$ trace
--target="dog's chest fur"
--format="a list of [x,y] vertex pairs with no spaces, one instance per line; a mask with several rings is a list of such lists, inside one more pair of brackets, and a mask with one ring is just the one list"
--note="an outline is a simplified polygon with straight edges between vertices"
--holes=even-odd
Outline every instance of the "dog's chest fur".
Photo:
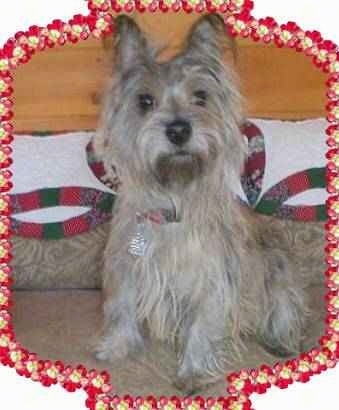
[[[151,331],[160,339],[166,339],[174,337],[179,328],[185,327],[185,319],[194,317],[194,312],[207,295],[215,294],[215,302],[220,303],[230,290],[225,261],[226,257],[221,238],[216,230],[212,231],[210,227],[201,225],[194,226],[184,222],[159,225],[150,223],[148,227],[151,231],[151,235],[145,255],[136,257],[133,269],[138,291],[138,296],[137,310],[140,320],[146,320]],[[216,288],[217,284],[220,288]]]

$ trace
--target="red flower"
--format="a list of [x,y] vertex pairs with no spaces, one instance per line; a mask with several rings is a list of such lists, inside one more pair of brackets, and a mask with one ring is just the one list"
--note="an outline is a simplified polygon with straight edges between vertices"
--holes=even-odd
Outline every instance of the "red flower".
[[322,49],[328,51],[335,51],[337,47],[336,44],[329,40],[326,40],[319,44],[319,49]]
[[321,35],[319,31],[306,31],[305,34],[305,36],[309,38],[315,43],[319,43],[323,40]]
[[259,19],[259,23],[260,25],[264,25],[270,29],[276,28],[278,24],[277,23],[272,17],[265,17],[267,18],[263,18]]
[[[108,10],[110,5],[110,1],[106,0],[106,1],[101,3],[100,5],[96,4],[95,4],[93,0],[89,0],[88,2],[88,6],[91,11],[95,11],[98,10],[102,11],[106,11]],[[113,9],[114,8],[113,6],[117,3],[113,0],[111,0],[111,4]]]
[[282,24],[281,26],[281,30],[285,30],[291,33],[293,33],[300,30],[300,27],[294,22],[289,22],[285,24]]
[[76,390],[81,387],[81,379],[85,377],[86,373],[86,369],[81,365],[80,365],[75,368],[68,366],[64,369],[63,374],[63,379],[61,382],[62,386],[68,391],[70,392],[74,392]]

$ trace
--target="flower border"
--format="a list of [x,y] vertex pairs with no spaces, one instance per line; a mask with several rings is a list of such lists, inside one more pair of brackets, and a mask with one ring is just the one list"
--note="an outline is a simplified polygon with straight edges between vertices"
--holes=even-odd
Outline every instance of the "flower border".
[[[4,365],[14,368],[18,374],[47,386],[59,383],[70,393],[82,388],[89,394],[85,404],[89,410],[128,409],[144,410],[159,409],[173,410],[178,409],[248,410],[252,408],[250,398],[251,393],[264,393],[272,385],[285,388],[295,381],[306,382],[313,376],[335,366],[339,358],[339,149],[339,48],[333,42],[323,39],[319,31],[305,31],[292,22],[280,25],[271,17],[256,19],[251,15],[254,2],[245,0],[119,0],[88,0],[89,15],[77,15],[67,22],[56,20],[44,27],[32,26],[26,31],[19,32],[7,41],[0,51],[0,362]],[[104,371],[88,370],[82,365],[73,367],[58,361],[42,360],[16,342],[11,318],[10,309],[12,303],[10,287],[12,283],[10,263],[12,257],[10,240],[9,217],[11,211],[8,192],[11,188],[11,143],[13,139],[12,110],[13,78],[11,73],[16,67],[29,61],[35,53],[55,46],[87,39],[91,35],[98,39],[114,31],[112,11],[117,12],[147,11],[219,12],[223,14],[225,22],[233,36],[248,37],[255,41],[274,43],[279,47],[288,47],[304,53],[321,70],[328,74],[327,89],[327,118],[329,125],[326,130],[328,147],[327,188],[330,195],[326,203],[328,218],[326,226],[326,259],[328,267],[325,273],[326,284],[328,288],[326,298],[327,306],[326,331],[319,341],[319,347],[303,354],[296,359],[278,363],[272,367],[264,365],[257,369],[242,370],[227,377],[229,384],[227,397],[213,398],[200,397],[180,399],[176,397],[154,397],[108,396],[111,389],[108,373]]]

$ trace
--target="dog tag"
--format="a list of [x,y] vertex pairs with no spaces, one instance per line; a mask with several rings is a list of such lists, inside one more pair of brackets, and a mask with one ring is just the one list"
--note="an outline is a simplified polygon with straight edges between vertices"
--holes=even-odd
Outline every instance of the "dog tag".
[[131,255],[136,256],[144,256],[147,250],[151,237],[150,231],[147,227],[145,221],[145,217],[138,213],[136,215],[136,225],[137,227],[136,232],[130,241],[128,251]]

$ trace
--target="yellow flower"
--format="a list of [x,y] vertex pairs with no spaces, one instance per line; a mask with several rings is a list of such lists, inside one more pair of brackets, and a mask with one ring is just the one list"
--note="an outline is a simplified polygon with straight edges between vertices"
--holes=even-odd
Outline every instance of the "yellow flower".
[[335,283],[333,284],[339,285],[339,273],[333,273],[335,274],[331,275],[330,279]]
[[281,35],[280,35],[282,40],[287,42],[288,41],[292,38],[292,34],[288,31],[287,30],[283,30],[281,33]]
[[51,378],[56,379],[59,373],[58,369],[54,366],[53,366],[48,369],[47,368],[46,374]]
[[214,404],[210,409],[213,410],[222,410],[222,405],[219,403]]
[[238,402],[235,402],[230,405],[230,410],[243,410],[243,404]]
[[331,63],[329,67],[331,73],[332,72],[339,72],[339,61],[335,61]]
[[320,50],[318,54],[318,59],[323,62],[325,62],[327,57],[327,53],[329,53],[325,50]]
[[331,255],[335,261],[339,261],[339,250],[337,249],[336,249],[332,251],[331,254]]
[[107,27],[107,23],[103,18],[99,18],[101,19],[98,19],[96,23],[96,27],[99,29],[103,29],[102,30],[106,28]]
[[323,353],[319,353],[315,358],[315,360],[319,362],[321,364],[326,364],[327,360],[327,358],[325,354]]
[[4,186],[6,184],[6,180],[4,176],[1,174],[0,177],[0,187]]
[[2,258],[6,256],[7,254],[7,250],[5,249],[6,248],[0,245],[0,258]]
[[232,384],[236,389],[237,390],[241,390],[244,386],[244,381],[241,379],[239,378],[235,380],[232,383]]
[[72,28],[72,32],[77,35],[80,35],[81,34],[83,29],[82,26],[78,25],[73,25]]
[[58,30],[52,29],[49,31],[49,35],[52,40],[58,40],[60,38],[61,34]]
[[13,362],[17,362],[21,360],[22,359],[22,355],[21,352],[17,351],[13,351],[10,353],[10,357]]
[[4,199],[0,198],[0,211],[4,211],[2,210],[6,209],[7,205],[6,201]]
[[242,21],[239,20],[238,22],[237,20],[234,26],[235,30],[240,33],[240,32],[246,28],[246,24]]
[[39,42],[39,38],[36,36],[31,36],[29,37],[28,38],[28,42],[30,46],[35,47],[37,46]]
[[14,48],[13,52],[13,56],[15,57],[19,57],[19,58],[24,56],[25,52],[20,46],[18,46]]
[[72,382],[77,383],[79,383],[81,379],[81,374],[79,372],[75,371],[73,372],[72,373],[69,378]]
[[[6,225],[4,223],[0,222],[0,234],[2,234],[6,233],[7,229]],[[1,159],[0,161],[1,163]],[[1,276],[1,272],[0,274]]]
[[4,329],[8,324],[8,321],[6,320],[2,317],[0,317],[0,329]]
[[309,37],[305,37],[302,41],[302,44],[304,48],[311,48],[313,46],[313,42]]
[[332,341],[334,340],[330,340],[326,343],[326,346],[330,351],[334,352],[336,350],[337,346],[336,342]]
[[108,404],[102,401],[98,401],[95,406],[95,410],[108,410]]
[[331,302],[332,306],[333,306],[337,309],[339,309],[339,298],[337,295],[335,298],[334,296],[331,300]]
[[3,347],[8,347],[8,346],[10,342],[10,340],[8,336],[4,335],[0,336],[0,346]]
[[336,319],[332,321],[330,325],[331,328],[337,332],[339,331],[339,320],[337,319]]
[[5,280],[7,278],[7,274],[1,269],[0,270],[0,280],[1,282]]
[[339,202],[336,202],[331,205],[331,210],[337,214],[339,214]]
[[259,372],[259,373],[256,379],[258,382],[262,384],[267,382],[267,374],[263,372]]
[[200,2],[200,0],[188,0],[188,3],[193,6],[198,5]]
[[38,363],[35,361],[28,361],[26,365],[27,369],[30,373],[36,372],[38,369]]
[[263,36],[269,33],[269,29],[264,25],[259,25],[258,29],[258,33]]
[[187,409],[190,410],[200,410],[200,405],[197,403],[193,401],[188,407],[187,405]]
[[298,368],[301,372],[305,372],[309,371],[310,367],[309,368],[309,363],[305,361],[300,361]]
[[292,373],[291,369],[287,367],[283,367],[283,368],[280,373],[280,376],[285,379],[289,379],[290,378]]
[[117,410],[128,410],[129,408],[129,406],[127,402],[123,401],[121,401],[117,406]]
[[339,119],[339,106],[335,107],[332,111],[333,115],[337,118],[335,119]]
[[7,85],[4,80],[0,79],[0,92],[2,92],[6,90],[7,86]]
[[7,59],[0,59],[0,70],[7,70],[9,67],[9,60]]
[[92,380],[92,385],[97,388],[103,387],[102,386],[104,383],[104,379],[100,376],[98,376]]
[[139,406],[139,410],[151,410],[151,404],[145,401],[146,402],[144,402]]
[[337,177],[333,179],[331,185],[335,187],[335,189],[339,190],[339,178]]
[[5,305],[7,303],[8,299],[8,297],[2,292],[0,292],[0,306],[3,305]]

